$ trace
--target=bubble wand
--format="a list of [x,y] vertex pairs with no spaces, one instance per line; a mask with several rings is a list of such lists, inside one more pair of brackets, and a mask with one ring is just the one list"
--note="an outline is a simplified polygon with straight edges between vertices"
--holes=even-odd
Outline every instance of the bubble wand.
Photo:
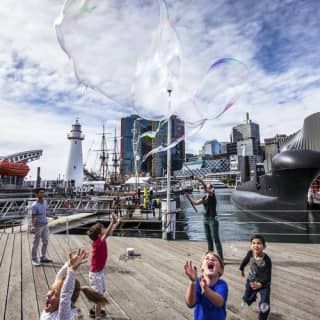
[[[198,211],[196,207],[194,205],[189,197],[186,198],[189,200],[189,201],[195,212],[198,213]],[[194,173],[192,172],[190,168],[187,168],[189,167],[185,164],[187,163],[184,164],[188,170],[191,174],[191,178],[195,177],[194,176]]]

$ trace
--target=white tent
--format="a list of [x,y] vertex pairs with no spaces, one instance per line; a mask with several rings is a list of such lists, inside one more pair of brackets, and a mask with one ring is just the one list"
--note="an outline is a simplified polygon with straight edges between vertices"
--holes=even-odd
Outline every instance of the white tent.
[[128,179],[125,183],[126,184],[140,184],[138,185],[145,184],[149,184],[149,183],[151,179],[150,177],[132,177]]

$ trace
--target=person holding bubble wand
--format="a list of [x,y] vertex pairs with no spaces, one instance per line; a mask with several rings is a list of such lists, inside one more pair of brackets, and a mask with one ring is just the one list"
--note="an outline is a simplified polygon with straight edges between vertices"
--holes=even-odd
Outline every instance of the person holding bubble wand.
[[222,246],[219,235],[219,222],[217,213],[216,208],[217,203],[214,186],[211,184],[206,184],[199,176],[194,177],[204,186],[204,190],[206,194],[201,198],[197,200],[192,199],[189,194],[184,194],[193,205],[198,205],[203,204],[205,210],[204,215],[204,228],[208,246],[208,251],[213,251],[214,247],[213,241],[215,243],[217,251],[223,261],[223,253]]

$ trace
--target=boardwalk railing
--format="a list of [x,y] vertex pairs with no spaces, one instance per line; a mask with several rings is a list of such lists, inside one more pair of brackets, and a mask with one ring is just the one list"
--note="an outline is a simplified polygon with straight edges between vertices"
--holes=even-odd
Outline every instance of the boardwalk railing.
[[[249,235],[253,233],[260,233],[266,236],[268,240],[274,241],[305,242],[313,242],[320,243],[320,210],[315,210],[311,211],[307,210],[284,210],[280,211],[266,210],[257,212],[253,211],[249,212],[229,210],[218,210],[218,218],[220,222],[220,236],[222,240],[243,240],[248,239]],[[114,209],[100,207],[91,212],[81,213],[72,208],[67,208],[63,211],[56,210],[57,220],[50,223],[50,228],[52,233],[75,233],[84,234],[91,224],[97,222],[101,222],[108,225],[112,212],[122,217],[122,221],[119,227],[115,232],[116,235],[127,236],[160,237],[164,228],[169,227],[162,222],[163,215],[161,209],[150,210],[130,209],[121,207]],[[188,214],[183,211],[169,213],[176,215],[175,226],[175,232],[178,239],[204,240],[203,219],[203,214]],[[21,224],[21,219],[11,218],[10,220],[4,221],[0,221],[0,232],[18,232],[26,230],[26,220]],[[82,203],[79,207],[86,204]]]

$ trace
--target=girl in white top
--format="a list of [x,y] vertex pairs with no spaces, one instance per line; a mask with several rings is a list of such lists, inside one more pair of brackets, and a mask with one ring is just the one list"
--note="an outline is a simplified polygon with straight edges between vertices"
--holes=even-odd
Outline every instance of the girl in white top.
[[69,262],[65,263],[63,267],[58,272],[50,291],[47,294],[44,309],[39,320],[74,320],[77,314],[77,310],[74,306],[74,304],[79,297],[80,291],[84,293],[87,298],[92,302],[104,305],[108,302],[106,298],[92,289],[87,287],[81,287],[79,282],[76,278],[76,271],[79,266],[87,261],[89,252],[83,249],[78,249],[76,254],[69,254]]

